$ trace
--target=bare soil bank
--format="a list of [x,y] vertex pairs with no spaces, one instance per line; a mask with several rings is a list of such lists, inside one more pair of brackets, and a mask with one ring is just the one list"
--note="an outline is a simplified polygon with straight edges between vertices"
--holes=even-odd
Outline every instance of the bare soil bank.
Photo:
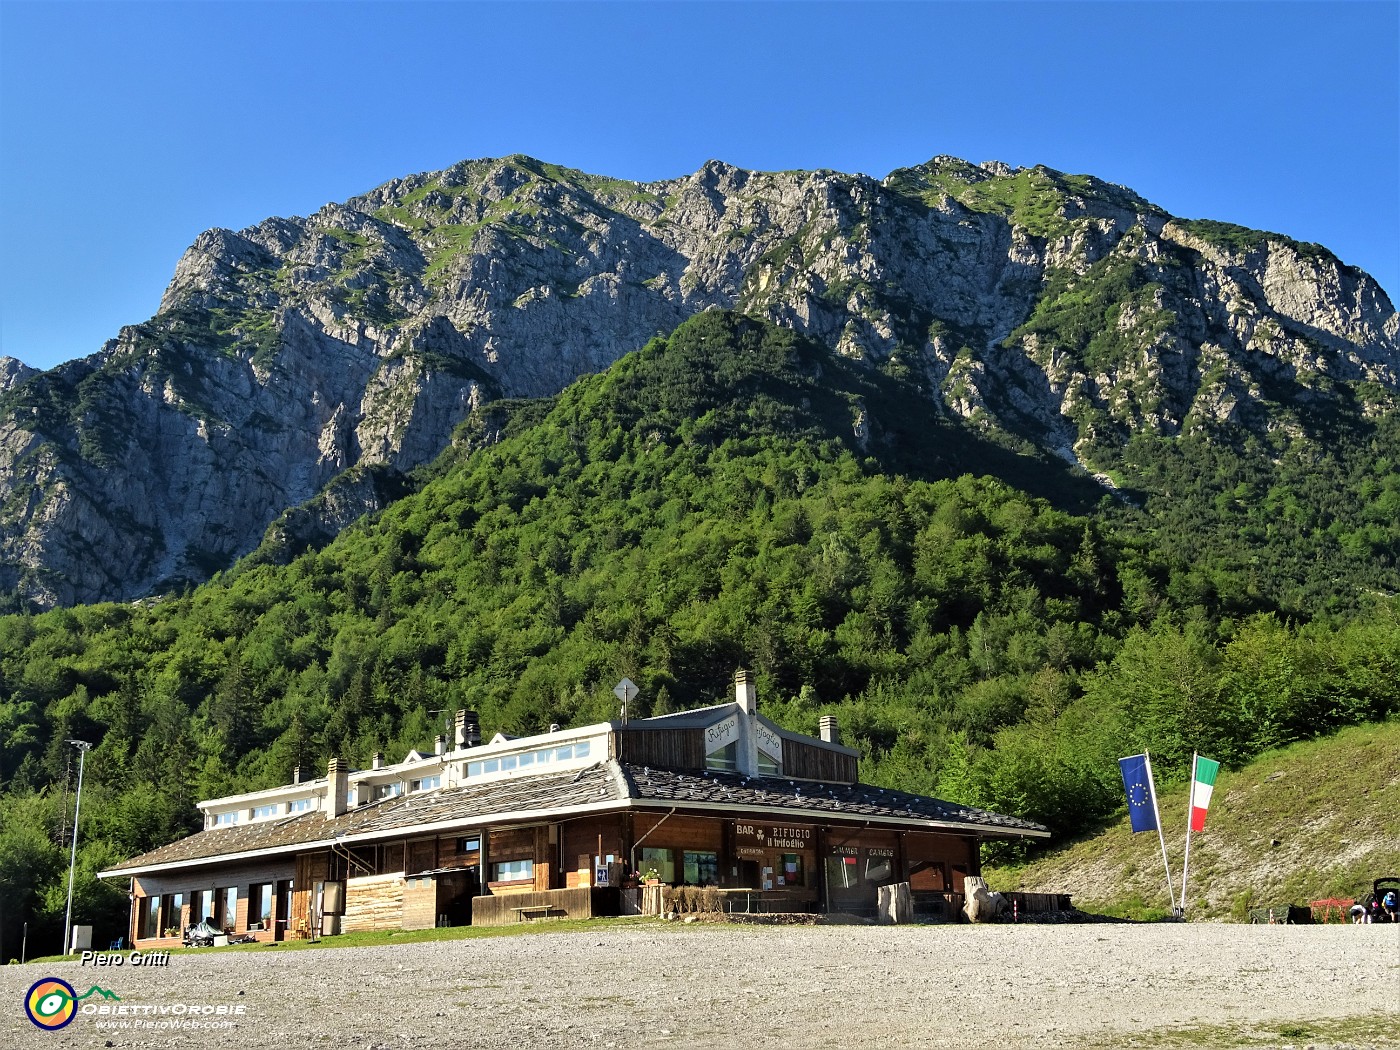
[[[171,957],[168,968],[81,968],[73,964],[0,967],[0,1047],[45,1047],[394,1048],[648,1047],[665,1046],[1057,1048],[1162,1044],[1181,1028],[1218,1027],[1217,1035],[1269,1023],[1278,1030],[1331,1018],[1372,1017],[1363,1041],[1293,1039],[1297,1045],[1400,1046],[1400,926],[1083,925],[1079,926],[679,926],[649,922],[631,927],[389,946],[301,951],[267,948]],[[219,1023],[220,1016],[189,1012],[202,1006],[242,1005],[246,1011],[231,1028],[98,1028],[99,1018],[87,1012],[59,1031],[40,1031],[24,1016],[23,997],[35,980],[61,976],[81,995],[94,983],[121,996],[120,1006],[150,1010],[141,1021],[159,1024]],[[1278,1035],[1254,1046],[1285,1046],[1291,1041]],[[78,1004],[100,1008],[100,995]]]

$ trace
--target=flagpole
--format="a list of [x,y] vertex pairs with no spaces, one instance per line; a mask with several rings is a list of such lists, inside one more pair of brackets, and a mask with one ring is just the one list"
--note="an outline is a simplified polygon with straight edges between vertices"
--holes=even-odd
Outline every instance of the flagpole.
[[1145,751],[1144,757],[1147,774],[1148,787],[1151,794],[1154,811],[1154,816],[1159,836],[1170,902],[1175,906],[1176,897],[1170,878],[1170,872],[1160,814],[1155,792],[1155,783],[1151,770],[1150,753]]
[[1196,775],[1199,756],[1198,752],[1193,752],[1193,760],[1190,785],[1188,792],[1187,806],[1186,839],[1183,867],[1181,902],[1179,914],[1184,917],[1186,906],[1186,892],[1189,864],[1192,824],[1191,818],[1194,799]]

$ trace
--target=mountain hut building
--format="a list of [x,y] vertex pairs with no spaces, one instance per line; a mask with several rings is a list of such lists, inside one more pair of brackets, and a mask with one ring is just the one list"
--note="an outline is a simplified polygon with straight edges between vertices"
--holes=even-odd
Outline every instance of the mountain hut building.
[[438,737],[433,754],[412,753],[392,765],[376,754],[369,769],[354,770],[332,757],[324,777],[200,803],[205,829],[99,873],[129,880],[131,945],[140,948],[171,946],[197,922],[262,941],[355,931],[512,922],[539,916],[585,917],[636,911],[647,896],[638,882],[711,887],[724,910],[874,913],[879,886],[908,881],[917,914],[957,916],[967,876],[980,874],[980,841],[991,839],[1049,837],[1045,827],[1021,819],[858,782],[858,753],[840,743],[835,719],[822,717],[819,739],[783,730],[757,712],[754,682],[740,670],[732,702],[661,716],[482,742],[474,713],[457,711],[453,741]]

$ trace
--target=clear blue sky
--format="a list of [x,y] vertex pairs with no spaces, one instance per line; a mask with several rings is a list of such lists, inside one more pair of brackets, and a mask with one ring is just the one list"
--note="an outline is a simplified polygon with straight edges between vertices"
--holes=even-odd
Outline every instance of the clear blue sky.
[[243,227],[270,215],[306,214],[404,173],[441,168],[460,159],[522,152],[591,172],[641,180],[683,175],[712,157],[761,170],[822,167],[880,175],[941,153],[1089,173],[1129,186],[1177,215],[1225,220],[1323,243],[1400,294],[1400,3],[936,3],[924,4],[480,3],[34,3],[0,0],[0,352],[41,367],[94,352],[123,325],[150,317],[182,251],[205,227]]

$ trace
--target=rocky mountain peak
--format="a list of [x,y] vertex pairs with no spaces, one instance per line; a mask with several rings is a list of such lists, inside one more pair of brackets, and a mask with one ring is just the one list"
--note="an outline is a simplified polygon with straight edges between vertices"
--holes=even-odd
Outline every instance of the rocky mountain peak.
[[394,484],[364,484],[365,473],[399,479],[446,447],[454,426],[490,398],[551,395],[706,308],[738,309],[804,332],[846,357],[918,387],[934,411],[984,434],[1051,449],[1073,465],[1101,474],[1135,432],[1177,436],[1205,425],[1268,426],[1310,399],[1336,396],[1340,383],[1372,413],[1393,410],[1397,385],[1397,318],[1376,282],[1317,247],[1220,223],[1175,219],[1129,190],[1088,176],[941,156],[878,180],[835,172],[754,172],[711,160],[691,175],[650,183],[605,178],[516,154],[398,178],[306,218],[269,219],[245,230],[203,232],[180,260],[155,318],[128,328],[100,354],[37,376],[15,366],[0,367],[0,586],[40,605],[135,597],[202,578],[256,545],[272,520],[309,500],[335,507],[334,522],[373,506]]

